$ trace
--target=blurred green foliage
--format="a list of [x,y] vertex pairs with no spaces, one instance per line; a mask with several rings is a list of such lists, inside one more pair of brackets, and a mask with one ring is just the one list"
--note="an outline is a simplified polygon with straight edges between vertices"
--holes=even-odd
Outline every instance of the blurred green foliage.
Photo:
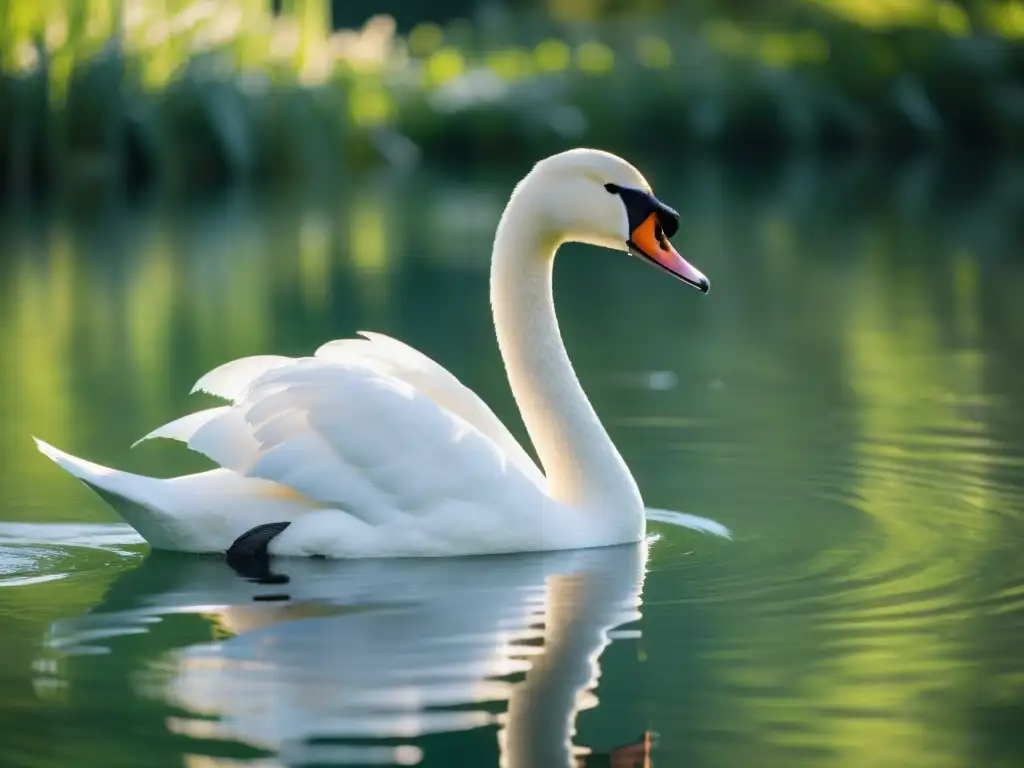
[[625,4],[611,0],[553,0],[483,4],[473,18],[419,23],[400,36],[390,15],[373,17],[359,30],[333,29],[331,4],[322,0],[281,0],[276,14],[267,0],[35,0],[0,0],[0,169],[8,190],[130,184],[159,180],[174,186],[201,186],[233,180],[330,180],[340,170],[377,164],[413,165],[421,158],[532,157],[576,144],[672,150],[695,148],[749,149],[952,146],[1019,149],[1024,131],[1024,4],[1021,0],[788,0],[767,10],[757,3],[707,0],[677,11],[661,1]]

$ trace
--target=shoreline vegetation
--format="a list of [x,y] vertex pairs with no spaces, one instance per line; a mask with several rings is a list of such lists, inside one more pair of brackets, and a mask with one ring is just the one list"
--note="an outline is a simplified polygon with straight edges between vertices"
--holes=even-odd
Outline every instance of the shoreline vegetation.
[[282,0],[278,14],[263,0],[81,0],[77,2],[0,0],[0,194],[156,186],[197,189],[235,184],[313,184],[384,165],[402,168],[486,155],[489,163],[539,156],[575,144],[679,153],[717,151],[733,155],[803,152],[1018,152],[1024,144],[1024,1],[1008,0],[962,4],[940,0],[889,3],[848,0],[791,0],[771,20],[686,17],[668,12],[567,22],[536,13],[510,15],[495,5],[469,22],[420,23],[401,36],[391,16],[373,16],[359,29],[332,29],[329,4],[320,0]]

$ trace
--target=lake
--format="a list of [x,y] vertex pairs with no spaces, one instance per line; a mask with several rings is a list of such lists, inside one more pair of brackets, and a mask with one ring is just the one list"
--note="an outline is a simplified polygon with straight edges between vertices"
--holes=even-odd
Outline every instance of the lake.
[[676,245],[713,283],[705,297],[621,254],[569,245],[558,258],[555,293],[563,335],[581,381],[651,506],[717,521],[730,538],[652,520],[645,546],[553,554],[437,561],[275,562],[275,579],[246,580],[217,557],[154,555],[98,498],[35,451],[31,434],[102,464],[163,477],[203,469],[207,460],[168,440],[128,447],[151,428],[215,401],[188,392],[202,373],[234,357],[260,353],[309,354],[325,341],[368,329],[395,335],[439,361],[482,397],[525,440],[494,342],[486,289],[492,230],[518,174],[384,176],[341,182],[331,194],[233,194],[175,204],[155,200],[49,210],[7,204],[0,219],[0,655],[0,765],[25,766],[497,765],[502,753],[509,766],[636,766],[647,748],[658,766],[1018,766],[1024,758],[1024,259],[1024,171],[1007,161],[953,163],[922,156],[897,163],[856,158],[840,162],[642,164],[660,198],[683,215]]

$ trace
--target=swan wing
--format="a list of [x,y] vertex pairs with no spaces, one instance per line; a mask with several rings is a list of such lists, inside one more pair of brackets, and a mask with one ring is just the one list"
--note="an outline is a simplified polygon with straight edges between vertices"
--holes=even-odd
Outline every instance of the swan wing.
[[[508,460],[540,487],[546,486],[546,480],[537,465],[483,400],[441,365],[406,344],[383,334],[362,331],[359,338],[335,340],[322,345],[315,353],[316,359],[332,362],[350,369],[367,369],[410,386],[440,407],[459,417],[492,441]],[[259,449],[248,428],[240,419],[240,414],[228,405],[190,414],[157,428],[137,442],[159,437],[182,440],[191,448],[212,457],[211,450],[226,459],[224,466],[245,465],[253,461]],[[244,399],[254,383],[265,374],[292,366],[299,359],[273,355],[263,355],[236,359],[213,369],[198,380],[192,391],[202,391],[236,403]],[[205,425],[215,420],[217,428],[204,430]]]
[[521,470],[491,437],[411,384],[357,357],[346,361],[319,356],[295,359],[266,369],[238,391],[233,404],[201,412],[183,426],[181,419],[157,430],[153,435],[186,438],[188,445],[235,473],[280,484],[323,506],[344,511],[364,523],[378,526],[426,516],[438,523],[455,515],[460,526],[471,516],[460,513],[472,508],[494,510],[497,514],[541,498],[536,478]]
[[316,356],[340,362],[362,361],[373,366],[382,373],[392,376],[414,387],[442,407],[459,416],[492,440],[516,466],[539,483],[545,482],[539,468],[501,421],[478,395],[464,385],[448,370],[422,353],[396,339],[380,333],[359,331],[360,338],[345,339],[328,342],[315,351]]

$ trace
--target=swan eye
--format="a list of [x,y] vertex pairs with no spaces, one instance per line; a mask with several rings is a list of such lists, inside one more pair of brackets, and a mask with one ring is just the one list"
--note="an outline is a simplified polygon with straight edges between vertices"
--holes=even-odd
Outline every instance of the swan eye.
[[617,185],[613,183],[608,183],[603,186],[609,193],[614,194],[619,194],[621,188]]

